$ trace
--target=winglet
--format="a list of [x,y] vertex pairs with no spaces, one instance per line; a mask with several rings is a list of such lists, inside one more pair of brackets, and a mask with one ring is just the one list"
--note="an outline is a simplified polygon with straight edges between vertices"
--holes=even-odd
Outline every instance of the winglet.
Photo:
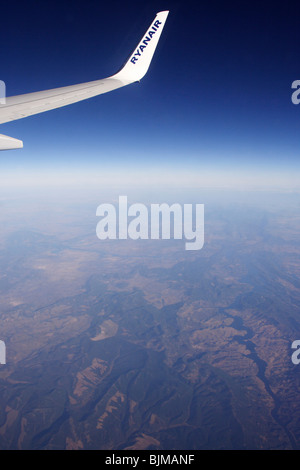
[[140,81],[146,73],[149,67],[157,45],[169,13],[169,11],[160,11],[156,16],[132,54],[123,68],[111,78],[115,78],[123,81],[127,81],[130,83]]

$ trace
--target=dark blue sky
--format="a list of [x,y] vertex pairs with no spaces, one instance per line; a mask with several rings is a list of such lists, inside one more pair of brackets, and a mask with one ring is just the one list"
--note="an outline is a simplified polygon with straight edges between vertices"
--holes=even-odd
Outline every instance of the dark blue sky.
[[158,1],[35,1],[9,1],[1,5],[1,79],[6,82],[8,96],[88,81],[112,75],[124,62],[158,11],[169,9],[170,14],[148,73],[140,83],[64,108],[2,125],[0,132],[24,140],[24,150],[2,152],[0,162],[1,172],[46,171],[82,171],[93,173],[98,169],[117,175],[127,170],[139,174],[178,173],[186,181],[197,174],[213,184],[251,176],[251,182],[282,178],[294,188],[299,174],[300,107],[291,103],[291,83],[300,77],[300,19],[297,2],[245,1],[186,1],[182,2]]

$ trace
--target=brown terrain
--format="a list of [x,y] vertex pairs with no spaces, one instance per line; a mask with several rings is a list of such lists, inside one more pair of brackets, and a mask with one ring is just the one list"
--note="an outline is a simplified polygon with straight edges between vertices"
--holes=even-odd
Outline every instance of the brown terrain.
[[299,229],[300,221],[295,205],[283,201],[283,210],[272,204],[208,207],[205,225],[205,245],[201,251],[185,252],[183,241],[138,241],[98,240],[95,234],[94,206],[85,205],[79,212],[70,204],[68,212],[51,204],[46,211],[42,203],[32,203],[25,216],[20,203],[3,200],[1,208],[2,230],[0,241],[0,338],[6,342],[8,364],[0,366],[0,449],[300,449],[300,405],[299,370],[291,361],[291,343],[300,337]]

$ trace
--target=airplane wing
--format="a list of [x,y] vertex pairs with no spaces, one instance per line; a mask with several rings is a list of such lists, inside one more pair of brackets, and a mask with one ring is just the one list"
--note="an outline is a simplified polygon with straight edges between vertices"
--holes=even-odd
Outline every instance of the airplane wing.
[[[150,26],[141,40],[122,69],[114,75],[107,78],[70,86],[21,95],[7,98],[5,104],[0,105],[0,124],[12,121],[43,112],[61,107],[83,100],[105,93],[141,80],[146,73],[150,65],[155,50],[167,18],[169,11],[162,11],[157,14]],[[23,141],[0,134],[0,150],[14,149],[23,147]]]

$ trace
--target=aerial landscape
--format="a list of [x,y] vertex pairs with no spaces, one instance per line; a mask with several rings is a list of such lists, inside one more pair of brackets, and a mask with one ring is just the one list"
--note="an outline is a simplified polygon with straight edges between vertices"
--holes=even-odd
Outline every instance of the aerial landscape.
[[[96,217],[87,218],[89,203],[78,210],[78,204],[60,203],[58,211],[56,200],[7,200],[1,202],[1,272],[1,333],[8,350],[6,367],[0,371],[0,448],[39,449],[232,449],[256,448],[290,449],[299,447],[299,374],[291,359],[291,342],[300,333],[299,312],[299,219],[296,215],[300,200],[288,194],[255,194],[249,194],[246,201],[234,204],[237,194],[230,194],[220,207],[211,201],[207,215],[205,249],[191,253],[183,250],[181,241],[154,240],[99,241],[90,230]],[[210,201],[211,195],[198,195]],[[16,222],[10,225],[12,211]]]
[[[6,21],[3,27],[2,76],[9,97],[98,80],[115,73],[118,66],[144,51],[134,47],[158,12],[171,10],[148,73],[138,84],[133,78],[128,86],[91,99],[23,119],[24,107],[11,123],[0,114],[1,132],[24,142],[24,147],[0,153],[0,450],[99,450],[103,451],[300,450],[300,364],[293,359],[294,345],[300,341],[300,176],[299,153],[300,111],[294,90],[300,80],[299,60],[300,20],[295,13],[295,4],[248,1],[212,2],[113,1],[108,6],[101,1],[47,2],[27,1],[3,6]],[[175,216],[170,216],[170,237],[146,237],[98,237],[99,207],[116,207],[115,229],[121,225],[119,202],[122,197],[146,211],[154,204],[175,204],[183,209],[204,206],[204,245],[187,251],[184,238],[176,237]],[[136,234],[141,233],[141,223],[135,223]]]

